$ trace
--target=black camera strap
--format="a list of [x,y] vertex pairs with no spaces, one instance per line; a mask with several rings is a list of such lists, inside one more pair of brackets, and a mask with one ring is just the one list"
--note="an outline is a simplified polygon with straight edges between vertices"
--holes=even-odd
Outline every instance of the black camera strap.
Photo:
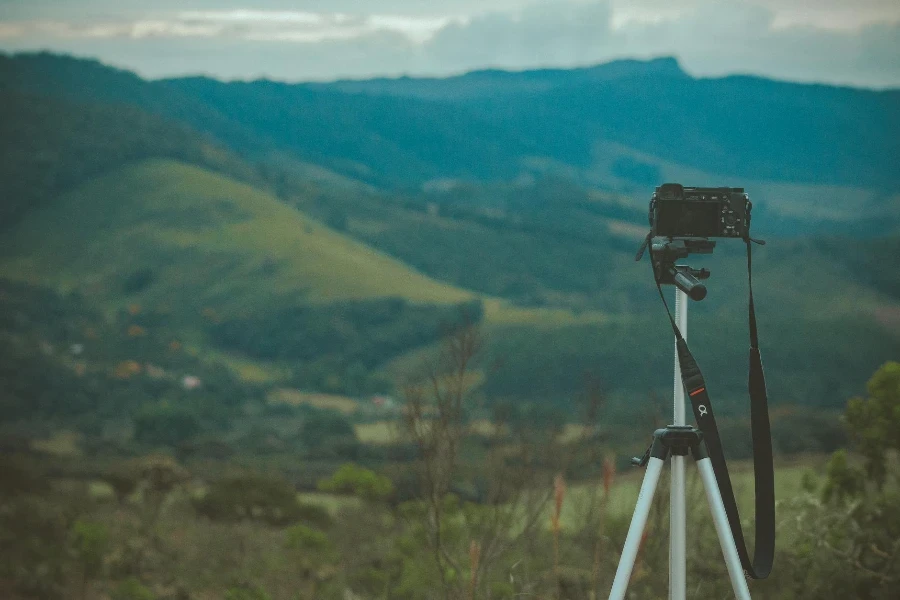
[[[752,289],[751,238],[746,238],[749,296],[749,323],[750,345],[748,389],[749,387],[752,444],[755,482],[755,547],[752,562],[749,555],[719,433],[705,380],[673,318],[654,270],[654,278],[675,335],[683,386],[691,402],[698,427],[702,432],[743,568],[752,579],[764,579],[770,574],[774,560],[775,536],[774,470],[765,378],[758,343],[757,327]],[[648,243],[652,267],[654,263],[652,245]]]

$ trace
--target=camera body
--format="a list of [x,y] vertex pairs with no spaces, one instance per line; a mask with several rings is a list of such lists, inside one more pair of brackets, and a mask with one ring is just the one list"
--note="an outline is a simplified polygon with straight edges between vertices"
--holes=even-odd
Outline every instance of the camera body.
[[743,188],[711,188],[685,187],[676,183],[667,183],[657,187],[650,202],[649,215],[652,235],[674,238],[713,237],[737,238],[744,239],[749,237],[751,203]]

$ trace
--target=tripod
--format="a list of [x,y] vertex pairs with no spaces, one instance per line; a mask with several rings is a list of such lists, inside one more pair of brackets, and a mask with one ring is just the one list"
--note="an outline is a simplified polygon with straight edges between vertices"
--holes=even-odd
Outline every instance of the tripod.
[[[652,444],[642,458],[632,459],[637,466],[646,466],[646,471],[610,593],[609,600],[624,600],[658,482],[666,459],[671,458],[669,599],[674,600],[686,600],[686,534],[685,459],[689,453],[696,463],[704,488],[735,596],[739,600],[750,600],[750,594],[716,478],[699,430],[685,424],[685,395],[680,373],[678,355],[676,350],[675,367],[673,425],[654,431]],[[654,246],[654,271],[660,284],[676,285],[676,320],[683,337],[687,337],[687,302],[689,297],[699,302],[706,296],[706,287],[698,280],[709,278],[709,271],[692,269],[683,265],[675,265],[674,261],[691,253],[711,253],[715,242],[679,241]]]

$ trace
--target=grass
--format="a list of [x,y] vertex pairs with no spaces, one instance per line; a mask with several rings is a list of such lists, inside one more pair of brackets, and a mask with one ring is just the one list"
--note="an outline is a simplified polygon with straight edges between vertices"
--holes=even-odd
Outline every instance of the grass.
[[359,408],[357,401],[349,397],[337,395],[320,393],[309,393],[287,388],[279,388],[271,391],[268,395],[267,401],[271,404],[286,404],[294,406],[307,405],[317,408],[334,410],[348,415],[356,412]]
[[[804,478],[810,478],[819,485],[824,477],[824,465],[827,459],[822,456],[810,456],[776,463],[775,478],[775,492],[776,502],[796,497],[804,492]],[[629,517],[633,512],[645,470],[634,469],[624,473],[618,474],[611,489],[608,507],[611,517]],[[580,516],[586,508],[595,494],[598,499],[602,492],[602,483],[576,484],[568,487],[560,519],[564,528],[574,531],[582,527]],[[737,501],[743,520],[753,515],[754,495],[752,461],[730,461],[729,469]],[[696,506],[702,512],[696,516],[706,516],[707,507],[698,474],[692,463],[688,460],[686,492],[689,506]],[[668,494],[669,468],[665,468],[656,494]]]
[[316,492],[303,492],[297,494],[297,498],[301,503],[314,505],[326,509],[330,514],[335,515],[342,509],[351,508],[359,508],[362,504],[362,499],[352,496],[346,496]]
[[[318,301],[393,296],[420,302],[456,302],[471,298],[471,293],[429,278],[390,257],[330,229],[270,195],[211,172],[167,160],[151,160],[110,172],[59,198],[51,206],[31,212],[0,244],[3,258],[0,272],[20,279],[47,282],[64,289],[74,289],[118,307],[134,301],[146,307],[192,312],[211,308],[222,315],[241,313],[272,302]],[[129,294],[124,290],[129,277],[142,270],[151,274],[146,286]]]
[[265,362],[256,360],[230,353],[203,347],[203,359],[214,364],[220,364],[226,366],[243,382],[253,384],[272,384],[288,378],[291,372],[288,368]]
[[366,444],[381,445],[391,444],[397,440],[399,432],[399,423],[392,421],[378,421],[378,422],[358,424],[354,425],[356,436],[359,441]]
[[496,299],[486,299],[484,303],[485,315],[485,325],[489,328],[496,326],[513,325],[527,325],[542,328],[605,322],[610,317],[599,311],[588,311],[577,313],[571,310],[562,308],[520,307],[505,301]]
[[43,440],[35,440],[30,443],[33,450],[54,456],[63,457],[75,457],[83,455],[79,445],[81,437],[78,433],[63,430],[54,433],[50,438]]

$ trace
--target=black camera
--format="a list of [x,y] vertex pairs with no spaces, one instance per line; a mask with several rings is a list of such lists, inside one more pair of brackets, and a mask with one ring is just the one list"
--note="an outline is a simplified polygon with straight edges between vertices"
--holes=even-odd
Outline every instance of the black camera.
[[649,219],[653,236],[678,237],[722,237],[747,239],[749,234],[751,203],[743,188],[709,188],[687,187],[674,183],[666,183],[656,188],[651,200],[649,210]]

